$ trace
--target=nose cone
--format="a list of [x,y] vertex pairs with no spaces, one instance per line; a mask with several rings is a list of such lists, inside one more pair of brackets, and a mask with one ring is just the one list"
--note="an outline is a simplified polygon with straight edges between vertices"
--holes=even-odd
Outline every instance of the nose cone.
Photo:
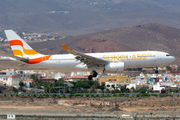
[[172,62],[175,61],[176,58],[172,56]]
[[169,63],[174,62],[175,61],[175,57],[174,56],[170,56],[168,59]]

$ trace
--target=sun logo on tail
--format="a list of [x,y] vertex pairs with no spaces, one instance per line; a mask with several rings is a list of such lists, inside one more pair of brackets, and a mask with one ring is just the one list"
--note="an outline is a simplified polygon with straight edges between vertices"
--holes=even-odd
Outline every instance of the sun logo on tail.
[[26,49],[24,46],[22,41],[18,40],[12,40],[10,41],[9,42],[9,43],[12,49],[14,55],[17,56],[21,56],[22,57],[28,55],[35,55],[39,54],[39,53],[32,49]]
[[5,34],[6,34],[8,40],[14,55],[15,56],[23,58],[27,57],[29,60],[30,61],[25,63],[32,64],[40,63],[49,59],[52,55],[44,55],[39,53],[34,50],[19,36],[12,30],[5,30]]

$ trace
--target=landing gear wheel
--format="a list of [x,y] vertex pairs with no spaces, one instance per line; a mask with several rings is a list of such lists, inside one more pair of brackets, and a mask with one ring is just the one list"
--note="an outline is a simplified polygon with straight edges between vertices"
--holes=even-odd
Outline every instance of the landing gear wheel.
[[155,73],[158,74],[158,70],[155,70]]
[[92,80],[93,76],[91,75],[89,75],[88,78],[90,80]]
[[93,78],[94,77],[97,77],[97,73],[94,69],[91,74]]
[[157,66],[155,72],[157,75],[159,71],[158,72],[158,68]]

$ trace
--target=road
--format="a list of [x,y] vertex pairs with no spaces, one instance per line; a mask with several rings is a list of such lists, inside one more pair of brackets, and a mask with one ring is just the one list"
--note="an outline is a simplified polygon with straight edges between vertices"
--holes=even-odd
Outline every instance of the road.
[[[59,116],[64,117],[62,116],[67,117],[78,117],[78,116],[82,118],[84,118],[81,116],[88,117],[86,116],[92,117],[90,116],[94,117],[96,116],[97,117],[107,117],[105,118],[111,117],[109,118],[113,119],[113,117],[121,117],[121,115],[117,116],[118,115],[104,114],[64,114],[58,113],[60,114],[55,113],[57,114],[50,113],[46,114],[48,113],[20,113],[10,112],[8,113],[0,113],[0,115],[4,115],[13,114],[17,115],[30,116],[56,116],[57,118],[57,116],[61,117]],[[151,115],[153,116],[149,115],[134,115],[129,117],[132,118],[136,116],[138,117],[136,118],[141,118],[146,117],[150,118],[153,117],[151,118],[164,117],[162,118],[169,117],[180,117],[180,116],[176,116],[175,114],[175,116],[169,115]]]

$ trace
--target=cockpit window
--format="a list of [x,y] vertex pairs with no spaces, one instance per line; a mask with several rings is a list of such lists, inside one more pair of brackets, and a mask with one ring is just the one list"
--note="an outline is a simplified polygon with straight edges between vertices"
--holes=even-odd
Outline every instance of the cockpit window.
[[166,56],[172,56],[170,54],[166,54]]

